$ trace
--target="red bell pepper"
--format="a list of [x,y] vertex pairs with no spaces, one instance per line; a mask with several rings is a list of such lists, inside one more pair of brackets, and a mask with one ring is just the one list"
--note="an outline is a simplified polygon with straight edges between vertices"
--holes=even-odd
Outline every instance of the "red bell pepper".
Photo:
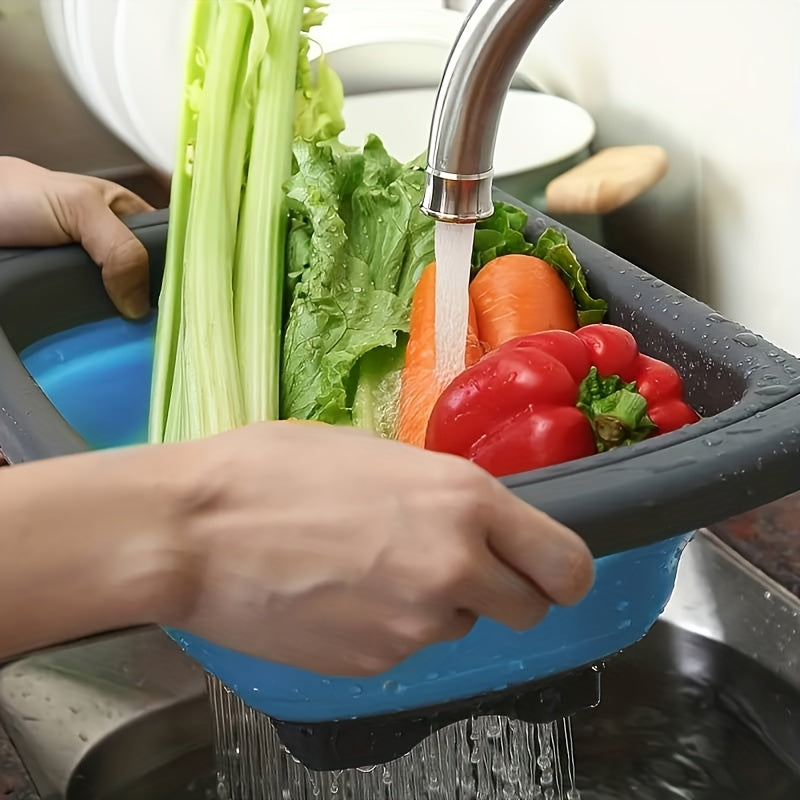
[[425,445],[428,449],[452,453],[472,460],[497,477],[559,463],[677,429],[700,418],[683,400],[683,380],[670,365],[639,353],[635,338],[621,327],[593,323],[574,332],[551,331],[518,337],[496,349],[456,377],[445,389],[435,405],[428,424]]

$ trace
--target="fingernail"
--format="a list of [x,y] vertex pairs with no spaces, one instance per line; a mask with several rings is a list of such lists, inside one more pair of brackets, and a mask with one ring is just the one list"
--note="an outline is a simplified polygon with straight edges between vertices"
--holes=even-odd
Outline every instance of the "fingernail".
[[142,289],[130,294],[124,301],[121,311],[127,317],[133,319],[140,319],[148,314],[151,309],[148,293],[146,289]]

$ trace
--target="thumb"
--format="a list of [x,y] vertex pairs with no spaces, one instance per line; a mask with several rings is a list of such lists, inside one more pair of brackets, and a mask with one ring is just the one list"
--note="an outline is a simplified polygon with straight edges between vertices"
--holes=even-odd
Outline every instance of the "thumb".
[[100,192],[91,191],[84,194],[75,214],[75,236],[92,259],[101,269],[103,283],[113,303],[124,316],[131,318],[141,318],[150,311],[148,255],[145,247],[109,207]]

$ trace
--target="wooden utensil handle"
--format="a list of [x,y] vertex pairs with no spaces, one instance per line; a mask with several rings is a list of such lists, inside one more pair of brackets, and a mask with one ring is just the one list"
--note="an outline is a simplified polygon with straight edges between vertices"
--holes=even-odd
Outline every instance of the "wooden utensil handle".
[[553,179],[546,187],[546,211],[552,214],[605,214],[617,209],[638,197],[662,179],[668,168],[668,155],[662,147],[649,145],[609,147],[599,151],[588,159]]

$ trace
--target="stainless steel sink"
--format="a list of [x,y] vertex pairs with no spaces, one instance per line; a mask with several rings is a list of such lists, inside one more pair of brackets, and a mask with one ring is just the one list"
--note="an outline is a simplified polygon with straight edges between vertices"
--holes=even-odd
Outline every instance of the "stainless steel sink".
[[[106,798],[150,775],[164,782],[180,772],[181,789],[191,782],[183,776],[208,775],[212,758],[210,718],[204,674],[157,628],[120,633],[27,657],[0,670],[0,716],[42,798]],[[172,797],[172,792],[141,796]]]
[[[800,601],[752,567],[710,533],[702,531],[684,553],[673,598],[650,635],[608,663],[600,707],[577,716],[573,722],[578,781],[584,797],[599,800],[673,800],[728,800],[734,791],[759,792],[759,800],[796,800],[800,795]],[[144,628],[25,657],[0,669],[0,716],[43,798],[80,800],[177,800],[215,796],[211,718],[205,676],[158,630]]]

